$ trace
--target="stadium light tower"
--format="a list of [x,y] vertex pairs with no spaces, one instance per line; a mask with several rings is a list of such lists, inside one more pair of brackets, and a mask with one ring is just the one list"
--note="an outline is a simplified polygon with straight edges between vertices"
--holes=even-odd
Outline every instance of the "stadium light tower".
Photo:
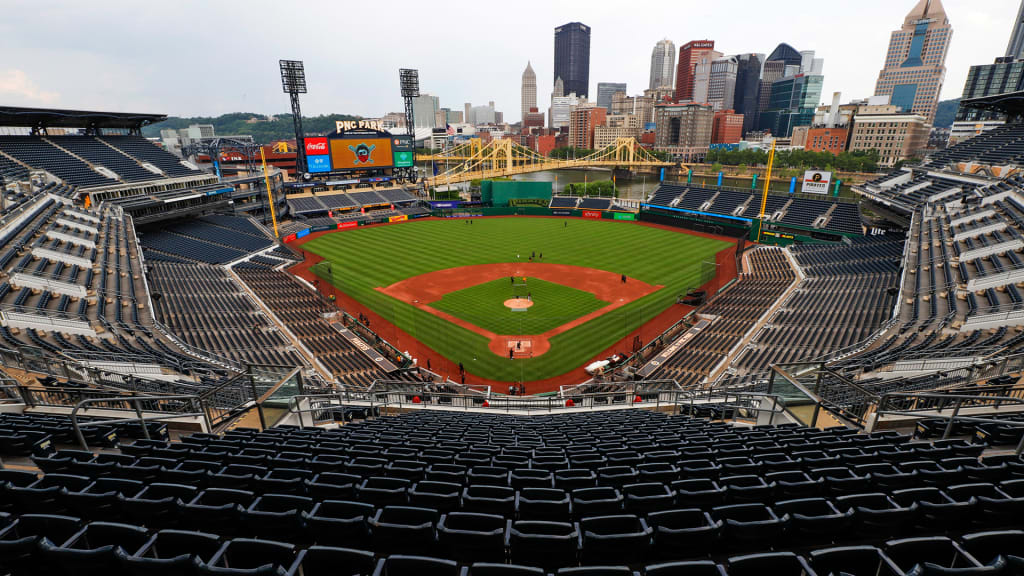
[[415,145],[415,133],[414,120],[413,99],[420,95],[419,86],[418,70],[412,69],[400,69],[400,82],[401,92],[405,105],[405,113],[407,125],[407,131],[413,140],[413,145]]
[[303,140],[304,136],[299,98],[299,94],[308,93],[304,71],[304,65],[302,61],[288,60],[279,60],[283,91],[289,94],[296,138],[296,178],[300,177],[306,173],[306,166],[305,149]]

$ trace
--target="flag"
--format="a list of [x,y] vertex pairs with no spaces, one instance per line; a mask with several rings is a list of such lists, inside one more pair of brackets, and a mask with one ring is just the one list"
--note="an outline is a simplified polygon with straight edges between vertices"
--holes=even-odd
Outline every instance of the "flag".
[[454,136],[455,134],[455,130],[451,125],[446,123],[447,134],[450,136]]

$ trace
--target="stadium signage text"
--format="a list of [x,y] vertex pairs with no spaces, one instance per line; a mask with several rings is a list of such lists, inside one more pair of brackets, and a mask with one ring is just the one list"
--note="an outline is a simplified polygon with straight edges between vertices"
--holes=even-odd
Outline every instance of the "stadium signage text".
[[311,137],[305,139],[305,151],[307,155],[324,155],[328,153],[328,143],[326,137]]
[[338,223],[337,228],[339,230],[343,229],[347,229],[354,228],[358,226],[358,221],[350,221],[348,222],[344,222]]
[[357,121],[336,121],[336,129],[339,133],[351,130],[361,129],[383,131],[381,120],[359,120]]
[[811,170],[805,172],[802,188],[802,193],[809,193],[827,195],[832,173],[828,172]]
[[336,330],[354,346],[363,353],[383,371],[388,374],[395,371],[399,368],[361,339],[353,332],[339,322],[331,322],[331,326]]
[[641,368],[637,373],[640,377],[644,377],[648,376],[657,370],[657,368],[669,360],[681,348],[694,338],[704,329],[712,323],[705,319],[702,319],[674,342],[661,351],[657,356]]
[[583,211],[582,217],[586,218],[597,219],[601,219],[603,214],[599,211]]

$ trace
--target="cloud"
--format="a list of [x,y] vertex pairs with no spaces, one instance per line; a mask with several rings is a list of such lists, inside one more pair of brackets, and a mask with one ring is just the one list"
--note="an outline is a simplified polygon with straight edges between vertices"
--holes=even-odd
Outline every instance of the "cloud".
[[51,105],[60,100],[60,93],[53,91],[46,91],[39,88],[22,69],[2,69],[0,73],[0,99],[21,101],[26,104],[33,105]]

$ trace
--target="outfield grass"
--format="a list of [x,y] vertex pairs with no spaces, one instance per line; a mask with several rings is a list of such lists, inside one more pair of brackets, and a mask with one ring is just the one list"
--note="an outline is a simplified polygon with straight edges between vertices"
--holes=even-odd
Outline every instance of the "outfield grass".
[[[677,295],[698,285],[702,261],[714,261],[714,254],[731,245],[727,242],[623,222],[569,220],[567,227],[562,219],[517,217],[478,219],[471,226],[461,219],[417,221],[391,226],[359,228],[325,235],[303,245],[332,263],[329,282],[442,355],[463,364],[471,374],[502,381],[547,379],[574,369],[674,304]],[[517,254],[525,255],[535,251],[543,253],[545,263],[575,265],[619,273],[665,288],[552,338],[550,351],[536,358],[511,360],[491,353],[486,338],[375,290],[407,278],[437,270],[470,265],[514,262]],[[328,277],[323,263],[313,268],[321,277]]]
[[[606,306],[608,302],[601,301],[591,293],[534,278],[528,278],[525,286],[515,286],[507,277],[447,294],[431,306],[499,335],[513,335],[540,334]],[[533,305],[525,312],[514,312],[504,305],[506,298],[532,297]]]

